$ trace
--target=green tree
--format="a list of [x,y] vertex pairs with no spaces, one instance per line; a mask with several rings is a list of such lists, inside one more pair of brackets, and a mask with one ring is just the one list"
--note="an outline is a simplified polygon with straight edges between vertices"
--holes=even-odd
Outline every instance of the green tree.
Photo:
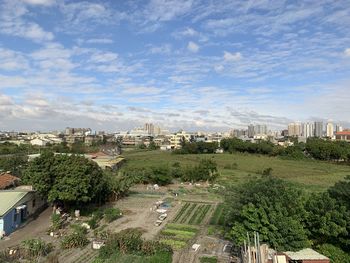
[[29,163],[24,175],[24,182],[33,185],[36,190],[44,197],[45,197],[51,202],[56,202],[61,201],[67,204],[75,204],[87,203],[93,201],[103,201],[106,197],[107,182],[102,171],[96,163],[81,156],[55,155],[49,152],[45,152],[40,156]]
[[344,236],[348,235],[347,227],[347,223],[350,219],[350,218],[345,206],[341,205],[327,193],[315,194],[311,195],[306,204],[306,209],[308,213],[306,222],[306,226],[310,234],[310,238],[314,240],[316,244],[329,243],[333,241],[338,239],[340,236]]
[[304,225],[306,214],[304,207],[303,193],[298,189],[285,181],[269,176],[258,179],[254,179],[237,188],[227,189],[226,203],[229,210],[227,221],[231,228],[229,235],[237,244],[241,244],[246,237],[247,232],[252,234],[255,230],[260,233],[261,240],[280,250],[296,250],[310,245]]
[[317,249],[320,253],[330,258],[330,263],[350,263],[350,254],[347,253],[340,248],[335,246],[331,244],[323,244],[319,246],[318,245]]

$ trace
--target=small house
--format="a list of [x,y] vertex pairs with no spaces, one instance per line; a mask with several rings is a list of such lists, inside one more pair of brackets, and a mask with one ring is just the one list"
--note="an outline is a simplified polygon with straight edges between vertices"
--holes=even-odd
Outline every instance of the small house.
[[22,225],[31,217],[34,215],[44,207],[46,203],[36,192],[30,189],[18,188],[12,190],[1,190],[0,193],[0,236],[9,235]]
[[12,175],[8,172],[4,173],[0,173],[0,190],[3,190],[16,187],[19,183],[20,182],[20,178],[17,177]]

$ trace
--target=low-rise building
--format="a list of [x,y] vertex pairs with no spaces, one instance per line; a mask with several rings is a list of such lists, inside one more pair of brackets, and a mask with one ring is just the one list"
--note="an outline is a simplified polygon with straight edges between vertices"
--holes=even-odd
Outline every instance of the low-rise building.
[[350,142],[350,131],[340,131],[342,132],[337,132],[335,136],[336,138],[336,140],[345,141]]
[[4,173],[0,173],[0,190],[4,190],[6,189],[13,188],[19,185],[20,180],[21,179],[17,177],[12,175],[8,172]]
[[8,235],[15,231],[18,228],[32,216],[45,206],[46,202],[34,191],[29,187],[22,187],[17,188],[13,190],[1,190],[0,193],[0,236]]

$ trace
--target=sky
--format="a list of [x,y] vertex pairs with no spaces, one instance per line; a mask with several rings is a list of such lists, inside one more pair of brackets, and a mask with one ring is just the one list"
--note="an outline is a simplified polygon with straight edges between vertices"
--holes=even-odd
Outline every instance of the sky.
[[117,131],[130,129],[146,122],[152,122],[170,130],[184,129],[190,131],[223,131],[235,128],[243,128],[250,124],[267,124],[270,129],[283,129],[291,121],[329,120],[350,127],[350,0],[142,0],[78,1],[50,0],[0,0],[0,130],[62,130],[66,127],[89,127],[95,130]]

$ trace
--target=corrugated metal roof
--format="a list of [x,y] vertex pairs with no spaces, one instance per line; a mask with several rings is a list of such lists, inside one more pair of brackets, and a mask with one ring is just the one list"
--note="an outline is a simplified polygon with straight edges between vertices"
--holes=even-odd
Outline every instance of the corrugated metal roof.
[[292,260],[330,260],[327,257],[317,252],[310,248],[306,248],[296,252],[292,252],[288,251],[289,252],[283,252]]
[[26,190],[21,191],[3,190],[4,191],[0,191],[0,217],[1,217],[5,214],[18,202],[27,194],[31,191],[24,191]]

